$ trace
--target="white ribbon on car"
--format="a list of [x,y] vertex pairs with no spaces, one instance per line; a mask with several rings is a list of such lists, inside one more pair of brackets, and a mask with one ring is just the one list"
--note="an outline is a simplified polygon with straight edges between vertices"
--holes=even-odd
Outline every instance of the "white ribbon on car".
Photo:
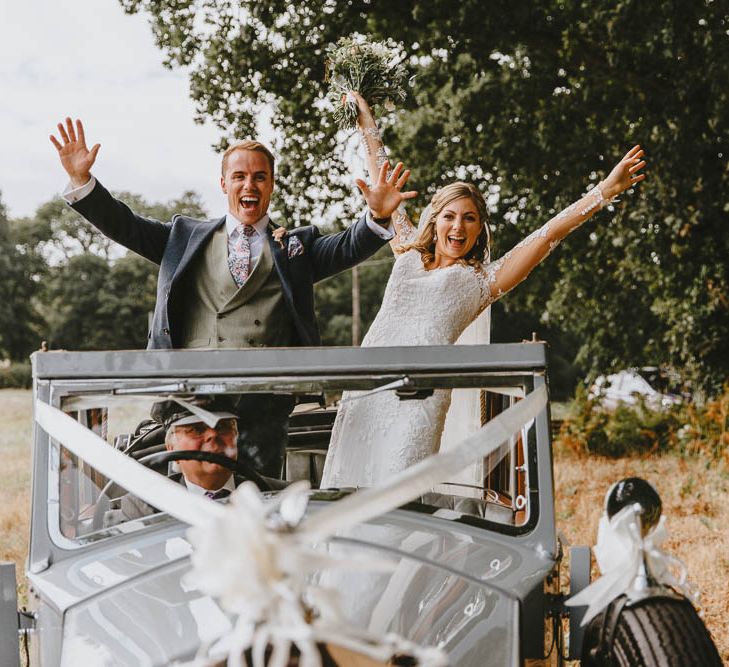
[[[423,667],[444,667],[448,664],[442,651],[417,645],[393,634],[376,637],[343,624],[337,591],[308,583],[307,575],[318,570],[336,568],[371,571],[392,571],[393,562],[369,557],[342,559],[317,549],[311,536],[298,527],[307,507],[309,496],[309,482],[296,482],[272,499],[265,499],[252,483],[246,482],[232,494],[225,513],[211,521],[190,528],[188,538],[193,546],[191,571],[184,582],[219,600],[221,607],[237,617],[231,632],[200,654],[188,667],[215,664],[227,657],[229,667],[242,667],[244,651],[251,649],[254,667],[286,667],[293,644],[299,649],[301,667],[321,667],[321,656],[317,644],[332,643],[385,663],[394,655],[408,653],[414,656]],[[267,664],[264,658],[267,646],[272,646],[272,653]],[[221,558],[221,554],[235,554],[229,558]]]
[[[332,642],[384,662],[397,653],[411,653],[422,667],[440,667],[448,663],[440,649],[419,646],[397,635],[373,636],[342,623],[335,592],[305,583],[307,572],[330,567],[381,569],[389,564],[373,559],[340,561],[315,549],[312,545],[358,523],[364,522],[409,502],[468,465],[501,449],[547,406],[547,387],[541,386],[451,450],[431,456],[374,488],[357,491],[306,518],[308,483],[295,483],[271,499],[263,497],[251,482],[239,486],[226,506],[192,494],[109,446],[107,442],[64,413],[36,399],[36,422],[53,438],[97,470],[149,504],[193,526],[187,534],[194,548],[188,581],[202,592],[217,598],[224,609],[237,616],[233,630],[213,647],[210,653],[224,651],[231,667],[242,665],[244,651],[251,648],[255,667],[263,665],[266,645],[274,647],[269,667],[286,666],[292,643],[301,651],[300,667],[320,667],[321,659],[316,644]],[[202,665],[213,656],[209,654],[191,664]],[[235,554],[234,558],[221,559],[221,553]]]
[[164,477],[110,446],[105,440],[62,411],[36,399],[35,404],[35,420],[46,433],[103,475],[117,483],[130,493],[186,523],[200,524],[224,512],[224,506],[188,492],[185,487]]
[[625,507],[609,520],[606,513],[602,516],[599,525],[597,542],[593,550],[602,576],[566,602],[570,606],[588,606],[581,625],[586,625],[617,597],[631,591],[637,578],[642,574],[642,567],[645,562],[646,574],[658,584],[672,587],[696,603],[698,596],[697,591],[687,580],[687,571],[683,562],[665,551],[662,547],[668,538],[664,517],[643,537],[641,533],[640,517],[641,507],[636,503]]
[[503,446],[508,446],[509,440],[538,415],[547,403],[547,392],[544,386],[537,389],[490,421],[484,426],[450,450],[433,455],[397,474],[375,487],[360,490],[302,521],[300,528],[316,539],[323,539],[335,533],[339,528],[363,522],[396,508],[418,497],[443,480],[447,479],[470,464],[492,454]]

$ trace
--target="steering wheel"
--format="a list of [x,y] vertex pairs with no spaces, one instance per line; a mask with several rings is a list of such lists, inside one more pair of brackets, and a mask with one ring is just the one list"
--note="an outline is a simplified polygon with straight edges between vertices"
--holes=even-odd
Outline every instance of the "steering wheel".
[[[250,466],[242,461],[229,458],[220,454],[196,450],[168,450],[147,455],[137,460],[141,464],[148,466],[164,465],[172,461],[185,460],[192,460],[208,462],[220,465],[230,470],[234,473],[254,483],[260,491],[270,491],[275,490],[269,479],[263,477]],[[108,491],[114,482],[110,479],[98,495],[91,524],[91,532],[101,529],[105,512],[109,509],[108,504]]]
[[192,460],[212,463],[220,465],[243,477],[247,480],[254,482],[260,491],[272,491],[273,488],[269,480],[263,477],[250,466],[242,461],[229,458],[220,454],[197,450],[168,450],[147,455],[136,460],[146,466],[157,466],[180,460]]

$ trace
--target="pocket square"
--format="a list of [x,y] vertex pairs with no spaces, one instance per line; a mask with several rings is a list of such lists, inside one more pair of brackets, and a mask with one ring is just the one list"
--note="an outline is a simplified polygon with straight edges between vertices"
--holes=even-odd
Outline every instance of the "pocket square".
[[304,254],[304,249],[303,245],[296,235],[291,235],[288,239],[288,258],[291,258],[300,255]]

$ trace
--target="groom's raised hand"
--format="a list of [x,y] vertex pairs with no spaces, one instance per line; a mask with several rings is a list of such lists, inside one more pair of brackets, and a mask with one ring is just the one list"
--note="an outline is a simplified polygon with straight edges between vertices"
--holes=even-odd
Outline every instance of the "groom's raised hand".
[[65,124],[59,122],[57,126],[61,141],[57,139],[55,135],[50,135],[50,140],[57,149],[62,166],[67,173],[74,188],[80,187],[88,182],[91,177],[90,170],[95,161],[101,144],[96,144],[89,150],[86,145],[84,130],[81,120],[76,120],[75,128],[71,118],[66,117]]
[[409,178],[410,170],[402,171],[404,166],[400,161],[388,176],[388,170],[389,164],[386,160],[381,167],[377,181],[370,187],[361,178],[354,181],[361,191],[374,218],[380,220],[389,219],[394,212],[403,201],[416,197],[418,193],[414,191],[401,192],[402,188]]

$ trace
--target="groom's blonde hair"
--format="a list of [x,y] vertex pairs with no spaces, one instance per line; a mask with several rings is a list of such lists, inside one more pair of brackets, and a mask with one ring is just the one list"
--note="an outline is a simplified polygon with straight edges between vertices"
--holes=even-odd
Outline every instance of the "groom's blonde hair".
[[227,164],[229,158],[232,153],[238,150],[245,150],[263,153],[266,157],[269,163],[272,178],[274,175],[275,161],[275,157],[269,148],[260,142],[253,140],[243,140],[230,145],[225,151],[222,156],[221,170],[223,178],[226,172]]
[[427,220],[423,221],[419,227],[418,235],[414,243],[402,247],[399,251],[404,252],[411,249],[417,249],[421,254],[424,265],[432,262],[435,257],[435,241],[436,221],[439,214],[447,205],[456,200],[467,197],[474,203],[478,212],[481,225],[481,230],[474,246],[464,257],[460,258],[458,262],[476,267],[480,267],[484,263],[489,261],[491,240],[490,224],[487,205],[483,195],[477,187],[471,183],[458,181],[444,186],[436,192],[430,203],[430,212]]

